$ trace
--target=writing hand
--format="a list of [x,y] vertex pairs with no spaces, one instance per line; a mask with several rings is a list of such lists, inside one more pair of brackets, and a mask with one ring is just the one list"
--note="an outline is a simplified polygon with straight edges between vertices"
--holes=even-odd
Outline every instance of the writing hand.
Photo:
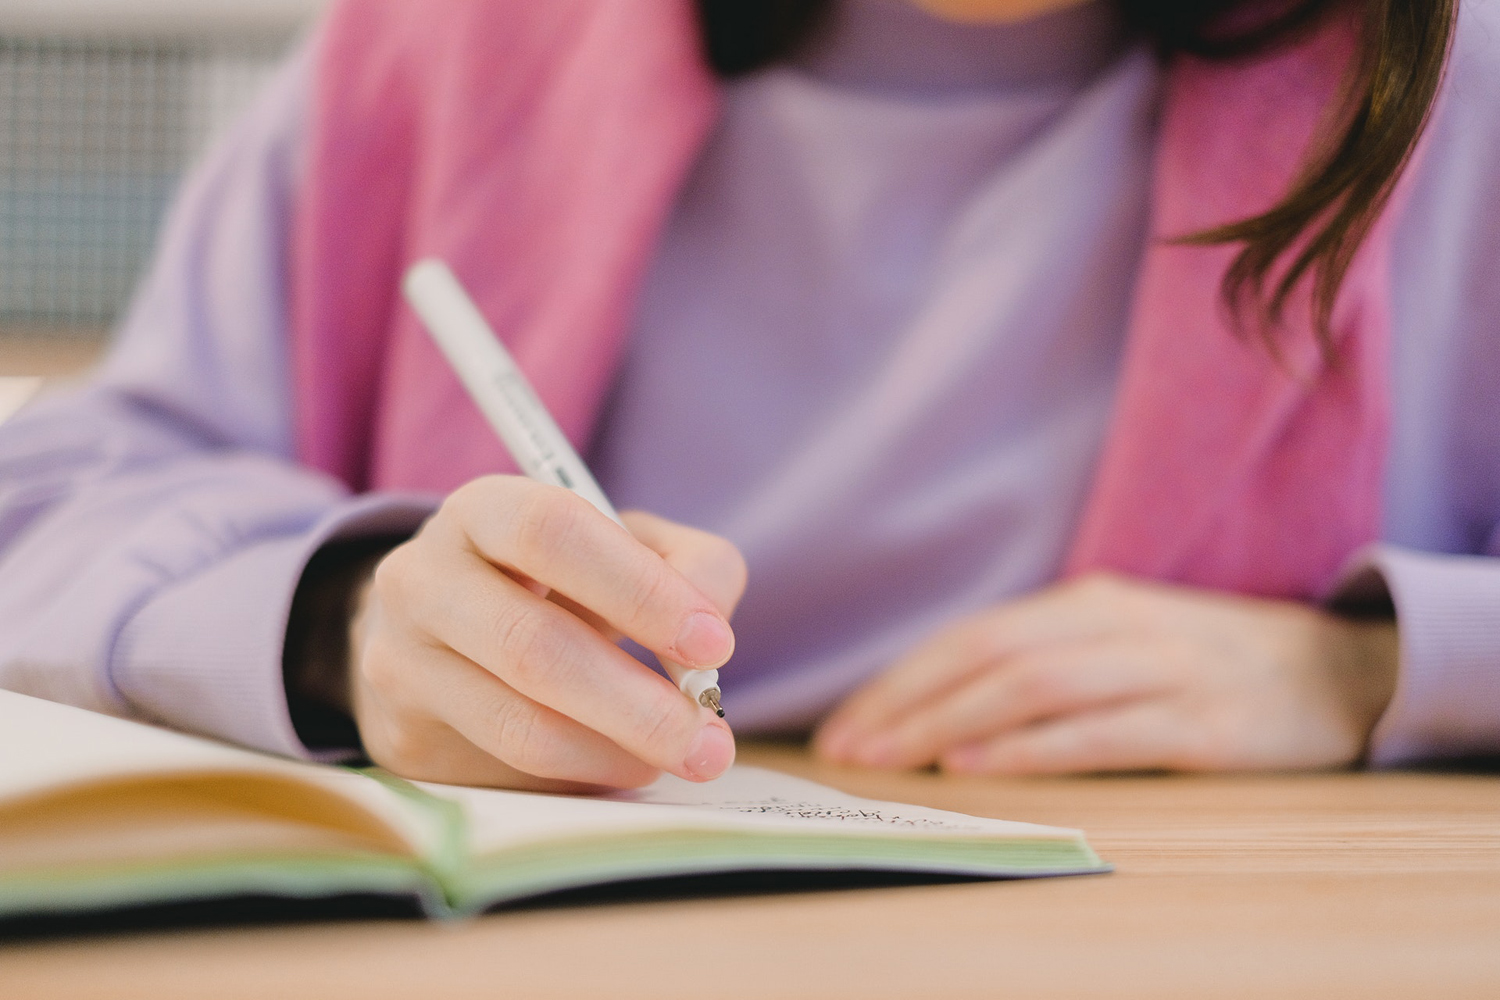
[[745,586],[745,567],[736,549],[721,538],[636,511],[623,515],[629,534],[574,493],[511,475],[478,479],[455,491],[415,537],[379,562],[350,628],[352,708],[366,749],[374,761],[408,778],[550,791],[641,786],[664,770],[695,781],[715,777],[731,764],[735,748],[729,727],[614,644],[621,634],[670,661],[703,668],[721,666],[734,648],[728,619]]

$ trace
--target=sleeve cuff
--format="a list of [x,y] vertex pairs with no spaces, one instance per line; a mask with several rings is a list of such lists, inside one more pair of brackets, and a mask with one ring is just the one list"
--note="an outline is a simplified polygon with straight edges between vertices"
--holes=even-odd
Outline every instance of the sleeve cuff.
[[1435,554],[1379,545],[1364,553],[1346,578],[1343,593],[1367,591],[1383,582],[1394,606],[1400,633],[1401,662],[1395,695],[1372,733],[1368,758],[1372,766],[1389,767],[1435,759],[1494,753],[1500,750],[1500,557]]
[[168,725],[276,753],[305,758],[315,756],[299,741],[291,720],[283,681],[282,654],[293,595],[309,558],[327,541],[360,535],[414,531],[437,506],[432,497],[368,495],[343,504],[304,533],[260,541],[241,548],[202,571],[154,594],[120,632],[110,670],[118,690],[138,713]]

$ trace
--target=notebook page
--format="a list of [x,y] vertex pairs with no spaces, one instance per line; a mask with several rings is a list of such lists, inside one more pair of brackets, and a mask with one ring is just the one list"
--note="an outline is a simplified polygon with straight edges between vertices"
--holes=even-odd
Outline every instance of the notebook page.
[[663,830],[738,831],[944,839],[996,838],[1075,841],[1083,836],[1077,830],[977,817],[923,807],[861,799],[806,780],[755,767],[736,765],[717,780],[700,784],[667,775],[644,789],[598,797],[577,797],[488,790],[420,783],[425,791],[461,803],[469,820],[470,853],[482,855],[525,844],[565,838],[596,837]]
[[0,806],[41,793],[121,779],[214,774],[248,774],[282,777],[326,789],[366,809],[423,852],[435,838],[427,818],[415,816],[392,793],[366,777],[342,769],[287,760],[193,736],[6,691],[0,689]]

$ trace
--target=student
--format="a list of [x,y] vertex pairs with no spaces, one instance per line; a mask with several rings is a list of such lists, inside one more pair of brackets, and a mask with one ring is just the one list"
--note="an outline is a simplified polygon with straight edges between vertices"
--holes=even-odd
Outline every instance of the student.
[[[415,3],[347,0],[188,182],[108,362],[82,393],[39,403],[0,431],[0,685],[297,755],[362,745],[375,760],[412,777],[523,787],[635,786],[662,770],[706,780],[733,759],[730,729],[614,644],[621,634],[660,657],[724,670],[725,705],[740,732],[817,730],[815,747],[836,761],[985,773],[1386,765],[1500,747],[1500,116],[1500,4],[1487,0],[1236,3],[1046,0],[598,0]],[[512,465],[395,292],[403,266],[427,254],[449,259],[622,508],[633,538],[570,494],[506,474]]]

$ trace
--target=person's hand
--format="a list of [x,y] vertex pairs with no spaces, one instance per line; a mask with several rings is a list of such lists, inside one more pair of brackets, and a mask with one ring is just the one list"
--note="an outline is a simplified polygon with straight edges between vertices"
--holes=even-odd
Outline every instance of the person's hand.
[[885,768],[919,768],[934,764],[961,773],[1032,774],[1157,769],[1192,771],[1336,767],[1360,760],[1373,727],[1393,695],[1398,657],[1395,623],[1347,621],[1308,606],[1166,586],[1110,575],[1094,575],[1060,585],[952,625],[922,645],[842,704],[816,733],[815,749],[833,761]]
[[417,535],[382,559],[362,596],[350,632],[351,702],[364,747],[373,761],[407,778],[547,791],[641,786],[664,770],[695,781],[714,778],[732,763],[735,745],[728,726],[615,644],[622,634],[668,661],[699,668],[720,667],[732,653],[734,637],[727,621],[746,584],[744,562],[730,542],[638,511],[624,514],[629,534],[573,493],[510,475],[473,481],[453,493]]

